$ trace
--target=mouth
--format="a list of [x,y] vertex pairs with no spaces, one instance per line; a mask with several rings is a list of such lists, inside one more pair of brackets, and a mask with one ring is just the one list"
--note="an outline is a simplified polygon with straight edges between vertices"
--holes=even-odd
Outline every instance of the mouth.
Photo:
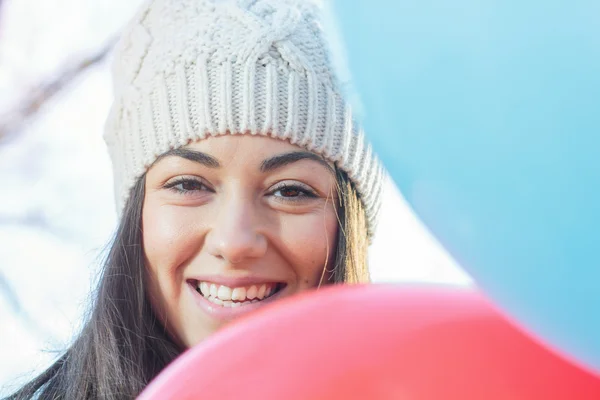
[[263,283],[237,287],[230,287],[205,281],[193,281],[191,283],[197,292],[203,296],[206,300],[217,306],[228,308],[242,307],[262,302],[274,296],[285,288],[286,283],[267,282]]

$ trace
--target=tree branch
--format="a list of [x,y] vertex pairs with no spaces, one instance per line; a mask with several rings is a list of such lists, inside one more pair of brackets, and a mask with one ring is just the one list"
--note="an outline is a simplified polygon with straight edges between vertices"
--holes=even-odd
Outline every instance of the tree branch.
[[8,226],[6,225],[21,226],[35,229],[39,229],[49,233],[61,240],[68,242],[78,239],[65,230],[60,229],[50,224],[42,213],[36,212],[35,210],[29,212],[24,215],[20,215],[16,216],[12,215],[5,215],[0,212],[0,226]]
[[22,306],[20,301],[16,293],[3,273],[0,270],[0,294],[4,297],[13,313],[19,318],[25,327],[36,336],[45,341],[49,341],[53,344],[58,342],[55,336],[40,325],[27,312]]
[[72,65],[63,68],[56,78],[38,84],[31,90],[29,95],[14,108],[4,115],[0,116],[0,143],[8,138],[10,135],[20,131],[24,123],[36,115],[40,109],[52,99],[75,79],[92,67],[103,61],[114,45],[115,39],[111,39],[107,44],[98,51],[90,56],[82,59]]

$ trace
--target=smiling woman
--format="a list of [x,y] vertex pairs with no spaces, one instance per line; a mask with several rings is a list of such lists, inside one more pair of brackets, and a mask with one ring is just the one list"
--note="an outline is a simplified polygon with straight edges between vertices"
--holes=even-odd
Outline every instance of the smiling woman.
[[[198,141],[180,149],[169,151],[154,164],[146,174],[144,204],[142,214],[144,247],[149,278],[149,293],[156,315],[183,347],[192,346],[235,317],[250,311],[268,302],[334,281],[367,281],[365,241],[351,244],[363,248],[360,264],[335,263],[339,229],[338,216],[339,193],[335,167],[316,154],[304,151],[286,141],[248,135],[225,135]],[[366,240],[366,226],[363,219],[361,225],[357,222]],[[340,183],[347,181],[340,176]]]
[[115,100],[106,125],[105,138],[112,158],[120,225],[105,264],[88,321],[70,348],[50,368],[10,398],[17,399],[118,399],[135,397],[172,359],[239,317],[271,302],[328,284],[368,282],[367,249],[375,227],[380,202],[383,171],[347,105],[331,67],[326,42],[323,35],[319,2],[308,0],[209,1],[205,0],[148,0],[128,26],[116,50],[114,72]]

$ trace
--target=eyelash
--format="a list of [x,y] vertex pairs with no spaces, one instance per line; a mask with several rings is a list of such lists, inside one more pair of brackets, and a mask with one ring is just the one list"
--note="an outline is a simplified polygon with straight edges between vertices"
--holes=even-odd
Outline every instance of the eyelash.
[[282,184],[270,191],[270,194],[273,195],[278,192],[283,191],[295,191],[299,193],[299,195],[290,197],[280,196],[276,196],[277,198],[287,202],[296,202],[301,201],[306,198],[315,198],[319,196],[316,193],[308,188],[301,185],[295,184]]
[[[281,184],[269,192],[269,194],[274,196],[283,201],[290,202],[295,202],[302,201],[303,198],[315,198],[319,196],[312,190],[299,184]],[[180,194],[187,195],[200,190],[205,190],[212,191],[201,179],[182,177],[167,183],[164,185],[164,189],[168,189]],[[283,196],[275,196],[275,193],[283,191],[293,191],[298,192],[298,195],[289,197]],[[177,188],[177,186],[186,184],[197,185],[201,189],[189,189]]]
[[[180,194],[186,195],[191,193],[202,189],[206,190],[210,190],[207,185],[205,185],[200,179],[182,177],[170,182],[166,183],[164,186],[165,189],[168,189]],[[186,184],[199,185],[201,189],[185,189],[181,188],[180,190],[177,186]]]

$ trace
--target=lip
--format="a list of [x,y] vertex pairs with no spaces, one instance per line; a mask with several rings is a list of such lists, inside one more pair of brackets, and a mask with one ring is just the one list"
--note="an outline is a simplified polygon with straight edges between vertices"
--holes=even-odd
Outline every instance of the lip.
[[[206,313],[217,321],[226,322],[241,316],[246,315],[254,311],[266,306],[282,297],[286,294],[288,287],[287,285],[278,292],[264,300],[234,308],[230,307],[225,307],[217,305],[209,301],[201,294],[196,290],[195,283],[196,278],[189,278],[186,283],[194,302]],[[250,279],[228,279],[224,278],[214,279],[207,279],[196,279],[199,281],[204,281],[231,287],[240,287],[254,284],[267,283],[274,283],[277,281]]]
[[238,277],[238,278],[218,276],[191,276],[186,279],[188,283],[191,281],[205,282],[212,283],[225,286],[232,288],[263,284],[264,283],[287,283],[283,280],[275,280],[267,278],[263,278],[254,276]]

